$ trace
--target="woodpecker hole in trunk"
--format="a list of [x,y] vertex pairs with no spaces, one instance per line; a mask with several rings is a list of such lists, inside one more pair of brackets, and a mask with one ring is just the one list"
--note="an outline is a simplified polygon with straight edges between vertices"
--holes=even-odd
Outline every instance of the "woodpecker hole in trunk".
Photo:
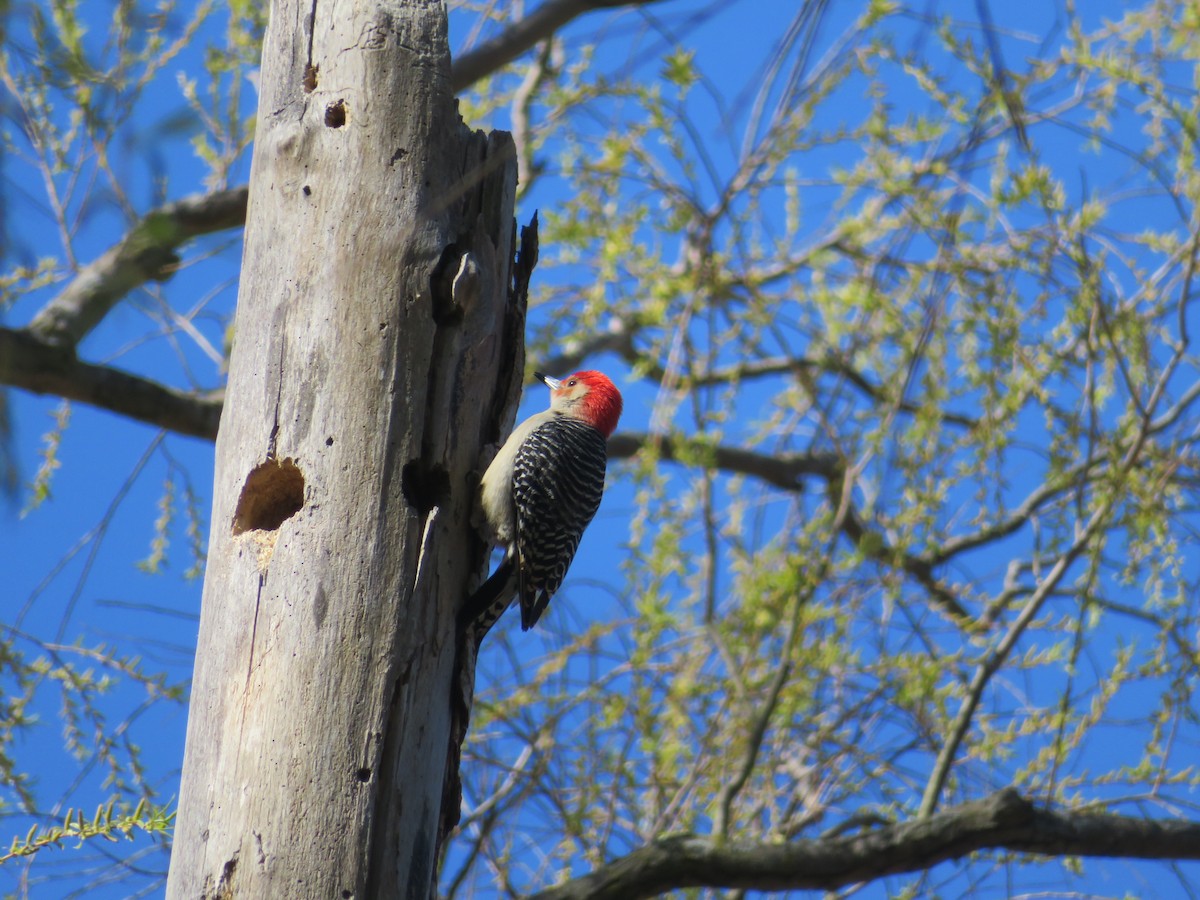
[[233,534],[238,535],[251,530],[273,531],[304,506],[304,477],[291,458],[281,460],[270,460],[255,467],[248,476],[240,494],[233,521]]
[[324,119],[325,125],[332,128],[340,128],[346,124],[347,116],[347,111],[345,101],[340,99],[326,106]]
[[429,513],[433,507],[444,504],[448,500],[450,493],[450,481],[448,472],[441,466],[426,467],[421,461],[413,460],[404,466],[402,472],[402,491],[409,504],[423,516]]

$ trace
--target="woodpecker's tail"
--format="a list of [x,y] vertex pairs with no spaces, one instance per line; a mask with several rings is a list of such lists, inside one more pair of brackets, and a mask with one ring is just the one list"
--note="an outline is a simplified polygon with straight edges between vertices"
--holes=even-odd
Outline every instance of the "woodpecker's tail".
[[468,600],[460,615],[463,631],[473,633],[477,647],[490,629],[510,605],[516,594],[518,585],[517,569],[514,554],[508,553],[496,570],[475,592]]
[[547,607],[552,593],[543,589],[530,587],[529,582],[518,579],[517,587],[520,598],[521,625],[524,632],[530,630],[539,619]]

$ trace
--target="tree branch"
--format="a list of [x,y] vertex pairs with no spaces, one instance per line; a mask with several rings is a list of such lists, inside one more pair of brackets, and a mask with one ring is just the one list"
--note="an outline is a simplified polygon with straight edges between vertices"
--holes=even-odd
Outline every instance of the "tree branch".
[[959,859],[980,850],[999,849],[1056,856],[1116,857],[1142,859],[1200,859],[1200,822],[1160,821],[1116,815],[1053,811],[1036,807],[1011,787],[989,796],[934,815],[853,835],[787,843],[727,843],[689,835],[661,838],[585,876],[534,895],[536,900],[573,900],[577,898],[624,900],[657,896],[671,890],[691,887],[742,888],[768,891],[793,890],[830,890],[891,875],[922,871],[944,861]]
[[[722,445],[712,446],[696,441],[634,433],[620,433],[609,440],[608,451],[610,458],[630,458],[649,443],[655,443],[660,458],[666,461],[682,462],[681,457],[692,455],[722,471],[754,477],[787,491],[795,491],[801,488],[804,476],[818,476],[834,489],[833,502],[838,506],[843,468],[835,454],[805,453],[770,455]],[[927,591],[931,599],[961,624],[971,623],[972,618],[954,594],[933,575],[933,564],[930,560],[900,551],[890,545],[882,535],[868,528],[851,507],[840,519],[842,532],[865,556],[905,572]]]
[[235,227],[244,223],[249,189],[244,186],[203,195],[193,195],[152,210],[114,246],[79,272],[66,288],[37,314],[28,327],[34,336],[45,343],[72,348],[97,325],[125,294],[149,280],[162,281],[169,279],[177,269],[179,258],[174,251],[182,244],[200,235]]
[[[777,356],[686,374],[683,380],[689,386],[717,386],[750,379],[811,371],[839,375],[875,404],[885,401],[881,387],[831,352],[818,357]],[[661,381],[666,374],[663,369],[640,357],[633,343],[634,335],[643,325],[632,318],[614,318],[605,330],[594,333],[585,340],[567,341],[561,353],[544,359],[541,364],[547,372],[565,374],[578,368],[588,357],[602,353],[615,353],[631,365],[640,366],[646,378]],[[972,429],[978,427],[984,419],[971,417],[943,410],[940,421],[963,428]],[[896,407],[902,412],[915,415],[920,411],[919,405],[902,399]]]
[[804,475],[815,475],[825,479],[840,477],[838,460],[833,454],[797,453],[770,455],[722,445],[712,446],[702,442],[670,437],[635,433],[620,433],[609,439],[608,453],[611,458],[630,458],[648,444],[653,444],[660,458],[666,461],[681,461],[681,457],[691,455],[707,460],[715,467],[724,471],[752,476],[788,491],[800,489]]
[[585,339],[569,339],[562,344],[562,351],[556,355],[540,359],[539,367],[547,373],[566,374],[579,368],[584,359],[597,354],[612,352],[631,364],[638,358],[632,342],[634,332],[639,326],[626,317],[614,317],[609,320],[607,328],[590,333]]
[[[1104,496],[1085,524],[1076,523],[1076,537],[1033,592],[1003,638],[978,666],[953,722],[945,743],[939,752],[925,790],[920,810],[921,816],[929,816],[937,806],[938,800],[958,751],[966,736],[984,689],[1015,647],[1019,639],[1064,577],[1071,566],[1088,548],[1094,536],[1107,521],[1123,492],[1113,489]],[[1121,459],[1115,473],[1122,480],[1137,463],[1154,427],[1153,416],[1164,396],[1173,373],[1187,352],[1187,341],[1180,343],[1172,357],[1163,368],[1145,405],[1141,410],[1141,425]]]
[[215,440],[222,406],[223,390],[189,394],[120,370],[78,361],[71,347],[58,346],[38,339],[28,331],[0,328],[0,382],[37,393],[51,394],[93,405],[153,425],[183,434]]
[[925,589],[933,600],[950,614],[961,625],[972,627],[973,619],[962,605],[955,594],[933,575],[933,563],[925,557],[915,556],[892,546],[880,532],[869,529],[852,508],[843,521],[843,531],[864,556],[891,567],[899,569],[906,573]]
[[549,37],[578,16],[597,9],[647,5],[660,0],[547,0],[529,15],[506,28],[501,34],[463,54],[452,61],[452,88],[455,93],[461,92],[475,82],[505,66],[539,42]]
[[931,554],[929,561],[931,565],[940,565],[965,552],[1007,537],[1021,528],[1048,503],[1056,499],[1061,495],[1104,474],[1108,467],[1103,460],[1089,459],[1074,467],[1053,480],[1049,480],[1033,490],[1007,518],[990,523],[970,534],[947,538],[938,550]]

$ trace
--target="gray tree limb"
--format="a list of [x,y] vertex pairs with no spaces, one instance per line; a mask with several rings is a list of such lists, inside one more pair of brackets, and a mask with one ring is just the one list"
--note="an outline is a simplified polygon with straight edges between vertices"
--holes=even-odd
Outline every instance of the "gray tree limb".
[[728,472],[752,476],[784,490],[795,491],[800,487],[804,476],[811,475],[827,479],[839,476],[840,469],[836,456],[832,454],[808,453],[767,454],[723,445],[710,446],[698,441],[682,441],[676,438],[635,433],[620,433],[609,439],[608,450],[610,457],[619,459],[632,457],[645,446],[654,445],[659,456],[662,460],[679,462],[689,457],[698,457],[710,462],[715,468]]
[[43,342],[65,347],[76,346],[128,292],[148,281],[165,281],[176,272],[179,260],[175,252],[181,245],[198,236],[236,227],[244,223],[249,189],[243,186],[207,194],[189,196],[151,211],[114,246],[79,272],[66,288],[46,305],[29,324],[28,330]]
[[682,835],[661,838],[583,877],[536,894],[535,900],[630,900],[657,896],[672,890],[694,887],[765,890],[830,890],[891,875],[922,871],[939,863],[959,859],[978,851],[998,849],[1044,855],[1189,860],[1200,859],[1200,822],[1154,820],[1116,815],[1044,809],[1008,788],[980,800],[969,802],[929,817],[839,837],[785,843],[723,843],[704,836]]
[[84,363],[77,358],[72,347],[53,344],[40,340],[26,329],[0,328],[0,383],[42,394],[49,394],[86,403],[152,425],[179,433],[211,440],[215,440],[223,402],[224,389],[201,393],[187,393],[139,376],[110,367]]

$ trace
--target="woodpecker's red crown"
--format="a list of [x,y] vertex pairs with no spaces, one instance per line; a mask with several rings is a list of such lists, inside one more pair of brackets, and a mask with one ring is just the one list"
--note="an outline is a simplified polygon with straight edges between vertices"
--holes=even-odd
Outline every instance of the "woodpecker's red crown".
[[551,389],[551,408],[589,423],[607,438],[614,431],[622,411],[623,403],[620,392],[608,377],[596,370],[585,370],[574,373],[561,381],[536,372],[535,376]]

